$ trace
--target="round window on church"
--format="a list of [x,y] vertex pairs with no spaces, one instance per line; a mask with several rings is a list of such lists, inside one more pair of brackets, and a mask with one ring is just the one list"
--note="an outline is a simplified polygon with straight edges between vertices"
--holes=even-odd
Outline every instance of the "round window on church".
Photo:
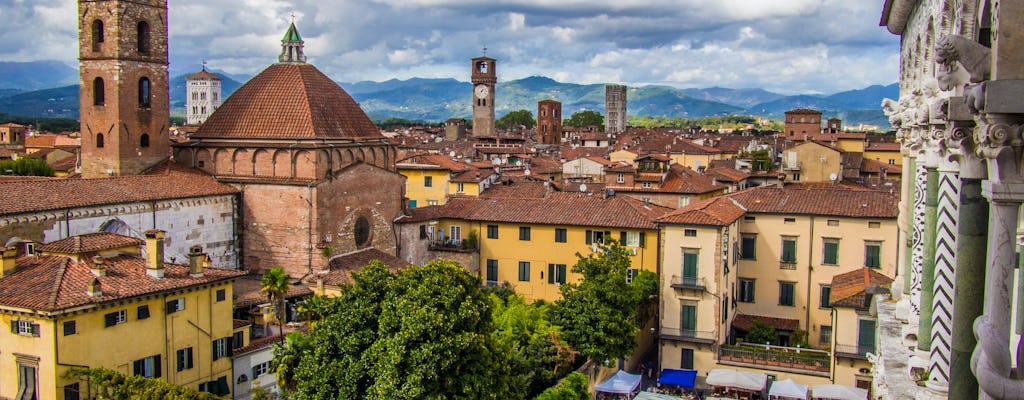
[[363,247],[367,245],[369,241],[370,237],[370,224],[368,220],[365,216],[359,216],[355,223],[354,230],[354,236],[355,242],[358,247]]

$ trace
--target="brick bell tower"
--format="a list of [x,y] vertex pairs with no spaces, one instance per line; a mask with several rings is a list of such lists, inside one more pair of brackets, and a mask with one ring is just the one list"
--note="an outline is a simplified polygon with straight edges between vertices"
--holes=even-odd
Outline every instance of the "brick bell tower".
[[473,137],[495,136],[495,107],[494,103],[496,80],[496,60],[485,56],[472,58],[472,66],[471,81],[473,85]]
[[80,129],[82,140],[82,175],[86,178],[138,174],[169,157],[168,18],[167,0],[78,0],[79,13],[80,105]]

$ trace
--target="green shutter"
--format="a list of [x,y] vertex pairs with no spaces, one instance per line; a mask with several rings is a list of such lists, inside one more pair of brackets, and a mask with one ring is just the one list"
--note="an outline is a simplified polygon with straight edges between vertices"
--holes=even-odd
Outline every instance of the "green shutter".
[[639,235],[639,247],[641,247],[641,248],[645,247],[645,234],[644,232],[640,232]]
[[691,332],[695,331],[696,325],[696,307],[691,305],[684,305],[682,308],[680,330],[684,332]]
[[548,264],[548,283],[552,285],[555,281],[554,280],[554,264]]
[[627,242],[627,232],[623,231],[620,231],[620,241],[619,239],[620,245],[621,245],[625,246]]
[[589,230],[586,230],[585,241],[586,244],[589,245],[593,243],[593,231]]
[[824,243],[824,258],[823,263],[825,264],[834,265],[838,264],[838,243],[829,241]]
[[683,277],[686,278],[696,279],[698,266],[697,264],[698,260],[698,255],[695,253],[684,253],[683,262]]
[[558,264],[560,265],[557,265],[558,277],[558,281],[561,285],[566,283],[566,265],[562,264]]
[[783,247],[782,262],[786,262],[791,263],[796,262],[796,240],[783,240]]

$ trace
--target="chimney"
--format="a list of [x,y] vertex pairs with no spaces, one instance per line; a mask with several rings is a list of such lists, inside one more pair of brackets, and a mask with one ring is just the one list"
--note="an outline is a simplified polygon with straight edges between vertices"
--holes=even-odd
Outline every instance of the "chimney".
[[205,264],[208,262],[208,257],[202,250],[202,246],[196,245],[190,247],[188,256],[190,276],[195,277],[202,277]]
[[105,276],[106,270],[105,266],[105,262],[102,256],[97,255],[92,257],[92,264],[90,267],[91,272],[97,277]]
[[8,246],[0,249],[0,264],[3,264],[0,268],[0,278],[14,272],[16,268],[17,247],[13,246]]
[[164,277],[164,243],[165,231],[153,229],[145,232],[146,252],[146,274],[157,279]]
[[88,285],[87,292],[88,296],[93,297],[97,297],[103,295],[100,283],[98,279],[94,277]]

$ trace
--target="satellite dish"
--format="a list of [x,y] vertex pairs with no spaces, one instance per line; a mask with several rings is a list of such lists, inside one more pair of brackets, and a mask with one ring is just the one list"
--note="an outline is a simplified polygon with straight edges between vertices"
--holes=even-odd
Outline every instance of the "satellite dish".
[[439,137],[435,138],[435,143],[441,143],[444,139],[445,138]]
[[531,175],[531,171],[528,169],[527,168],[524,172],[525,175],[527,176]]
[[830,181],[836,181],[837,177],[838,177],[836,173],[831,173],[829,176]]
[[495,165],[500,165],[501,163],[501,162],[500,158],[494,158],[496,159],[492,159],[492,164]]
[[454,151],[452,151],[449,153],[450,157],[454,157],[456,156],[456,152]]
[[584,192],[588,189],[587,188],[586,184],[581,184],[579,188],[580,192]]

